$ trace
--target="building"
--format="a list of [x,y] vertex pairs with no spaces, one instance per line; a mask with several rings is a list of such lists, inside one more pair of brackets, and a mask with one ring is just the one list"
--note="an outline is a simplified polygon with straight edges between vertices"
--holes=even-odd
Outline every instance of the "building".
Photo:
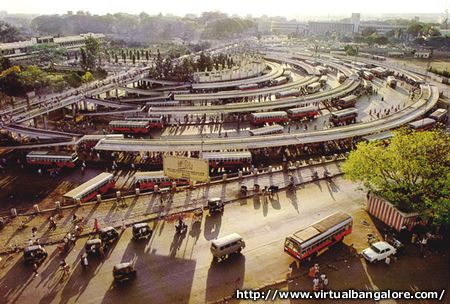
[[29,58],[32,54],[32,50],[34,46],[45,44],[55,44],[66,49],[70,52],[78,51],[81,47],[84,47],[85,43],[85,38],[89,36],[102,40],[106,35],[98,33],[96,34],[90,33],[73,36],[55,37],[51,36],[35,37],[27,41],[23,41],[8,43],[4,43],[0,44],[0,56],[13,60],[17,60]]
[[416,51],[414,54],[414,58],[423,59],[427,59],[431,57],[431,51],[423,50],[421,51]]
[[407,26],[401,26],[388,24],[382,23],[363,23],[359,25],[359,31],[357,31],[361,33],[366,29],[371,28],[375,30],[377,34],[381,35],[385,35],[386,33],[391,31],[400,30],[400,29],[405,31],[407,30]]
[[313,36],[317,35],[318,36],[334,34],[343,35],[353,35],[355,26],[353,23],[341,22],[316,22],[311,21],[308,23],[309,31],[309,35]]
[[292,34],[290,33],[305,34],[307,31],[308,27],[306,23],[301,23],[293,21],[294,22],[282,22],[272,21],[271,25],[270,30],[272,33],[281,34]]

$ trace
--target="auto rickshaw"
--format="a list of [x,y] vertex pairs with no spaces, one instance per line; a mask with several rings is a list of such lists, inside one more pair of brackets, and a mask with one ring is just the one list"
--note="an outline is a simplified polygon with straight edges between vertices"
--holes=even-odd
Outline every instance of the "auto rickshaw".
[[32,245],[34,246],[29,246],[25,248],[24,249],[24,260],[26,264],[28,264],[41,263],[48,255],[48,254],[44,248],[40,245]]
[[89,255],[93,255],[98,254],[103,251],[103,247],[101,239],[95,238],[97,239],[91,239],[86,242],[85,247],[85,252]]
[[133,239],[138,240],[144,238],[146,239],[151,238],[153,232],[152,230],[147,223],[140,223],[132,225],[132,229]]
[[117,283],[122,283],[120,282],[131,280],[136,278],[137,274],[137,272],[135,268],[135,264],[137,259],[137,255],[135,255],[131,261],[123,263],[116,264],[113,269],[113,274],[114,282]]
[[198,208],[193,211],[193,222],[196,223],[201,222],[203,217],[203,210],[202,208]]
[[217,213],[223,213],[224,209],[224,205],[221,198],[210,198],[212,199],[208,199],[207,208],[208,209],[210,214]]
[[117,231],[114,227],[110,226],[108,227],[106,227],[100,230],[100,239],[102,240],[103,244],[107,244],[111,243],[117,239],[119,235]]

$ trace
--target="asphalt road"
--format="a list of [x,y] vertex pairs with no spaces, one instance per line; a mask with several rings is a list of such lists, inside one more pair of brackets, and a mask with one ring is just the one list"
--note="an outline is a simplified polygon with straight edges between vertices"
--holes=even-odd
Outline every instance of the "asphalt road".
[[[236,288],[255,288],[285,278],[291,258],[283,252],[284,237],[305,226],[330,214],[336,210],[342,210],[350,213],[359,211],[365,200],[364,193],[356,190],[356,185],[338,178],[331,186],[325,182],[309,184],[298,190],[295,196],[292,192],[279,192],[279,198],[269,199],[265,202],[257,197],[226,206],[224,216],[204,216],[201,226],[192,226],[191,219],[187,220],[189,227],[188,233],[184,238],[175,236],[174,222],[154,222],[155,232],[151,240],[138,242],[131,241],[131,229],[126,230],[104,261],[91,259],[89,270],[83,270],[79,262],[86,239],[80,239],[65,260],[72,266],[70,277],[63,279],[60,271],[56,272],[61,258],[53,246],[48,246],[49,256],[39,268],[39,276],[34,278],[31,268],[25,266],[20,255],[15,256],[4,264],[0,277],[0,303],[7,303],[189,303],[202,303],[216,300],[234,293]],[[240,233],[248,244],[241,254],[233,257],[221,263],[212,263],[212,256],[209,250],[210,242],[214,238],[224,236],[234,232]],[[135,253],[138,257],[136,267],[138,271],[137,279],[126,286],[113,287],[112,268],[117,263],[130,260]]]

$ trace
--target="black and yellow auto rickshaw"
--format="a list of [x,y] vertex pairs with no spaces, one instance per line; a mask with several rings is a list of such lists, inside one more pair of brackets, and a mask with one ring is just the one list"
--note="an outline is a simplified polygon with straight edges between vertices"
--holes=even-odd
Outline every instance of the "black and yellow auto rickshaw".
[[113,275],[114,281],[115,283],[119,283],[135,279],[137,275],[137,272],[135,268],[135,264],[137,259],[137,255],[134,255],[133,259],[131,261],[122,263],[116,264],[113,269]]
[[32,245],[34,246],[29,246],[25,248],[24,249],[24,260],[26,264],[28,264],[41,263],[48,255],[48,254],[44,248],[40,245]]
[[222,213],[223,213],[224,209],[224,203],[223,203],[221,198],[212,198],[208,200],[206,208],[209,210],[209,214]]
[[119,235],[117,231],[114,227],[110,226],[108,227],[106,227],[100,230],[100,239],[102,240],[103,244],[108,244],[113,242],[117,239]]
[[138,240],[144,238],[146,239],[151,238],[153,232],[149,225],[146,223],[137,223],[132,226],[132,229],[133,239]]
[[97,238],[95,239],[91,239],[86,242],[85,247],[85,252],[89,255],[97,255],[102,253],[103,251],[103,247],[102,240]]

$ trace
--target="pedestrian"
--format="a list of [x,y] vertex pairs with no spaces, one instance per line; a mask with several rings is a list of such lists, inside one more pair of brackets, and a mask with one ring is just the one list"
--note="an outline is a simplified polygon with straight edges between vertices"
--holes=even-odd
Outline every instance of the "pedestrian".
[[390,258],[391,257],[387,257],[386,256],[385,261],[386,266],[389,266],[391,261]]
[[326,290],[328,289],[328,284],[329,282],[327,277],[325,276],[323,280],[323,289]]
[[319,278],[317,275],[313,280],[313,291],[318,291],[319,289]]
[[36,227],[32,227],[32,237],[35,238],[36,236],[37,228]]
[[100,229],[100,225],[98,220],[96,217],[94,221],[94,226],[93,230],[97,233],[99,233]]
[[88,263],[87,254],[85,253],[84,252],[81,258],[81,263],[83,268],[86,269],[88,267]]
[[38,267],[37,263],[33,263],[33,269],[34,277],[37,277],[38,275],[38,270],[37,272]]
[[315,263],[317,264],[314,264],[314,269],[315,271],[314,276],[317,276],[320,270],[319,264]]

